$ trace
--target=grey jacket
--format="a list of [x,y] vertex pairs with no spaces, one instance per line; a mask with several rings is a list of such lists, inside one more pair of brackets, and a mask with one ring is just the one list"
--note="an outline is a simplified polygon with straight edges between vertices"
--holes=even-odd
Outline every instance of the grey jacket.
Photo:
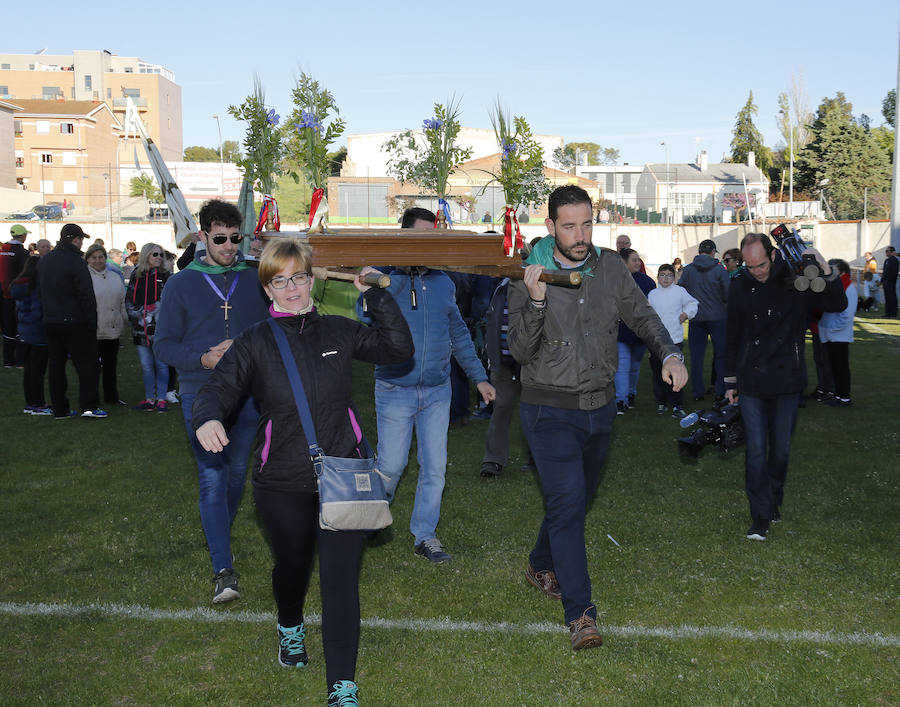
[[585,265],[582,284],[577,288],[548,285],[545,306],[539,309],[531,301],[523,281],[514,281],[509,288],[509,328],[508,339],[511,353],[521,365],[522,402],[573,409],[592,410],[603,406],[615,398],[614,377],[618,362],[617,333],[620,318],[639,336],[660,359],[681,352],[672,342],[667,330],[632,277],[618,253],[608,249],[594,249]]
[[684,267],[678,284],[685,288],[691,296],[698,300],[699,304],[698,313],[691,321],[708,321],[725,320],[727,316],[727,301],[731,278],[725,268],[714,258],[707,254],[698,254],[691,263]]

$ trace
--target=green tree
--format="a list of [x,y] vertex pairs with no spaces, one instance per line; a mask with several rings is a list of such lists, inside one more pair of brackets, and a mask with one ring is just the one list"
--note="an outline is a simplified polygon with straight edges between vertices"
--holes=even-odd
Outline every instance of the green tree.
[[595,142],[571,142],[560,148],[556,148],[553,152],[553,159],[566,170],[576,164],[576,155],[586,153],[586,161],[582,164],[595,165],[612,165],[618,162],[620,155],[619,149],[611,148],[604,148]]
[[891,89],[886,96],[882,103],[882,114],[887,124],[891,127],[893,127],[895,123],[896,109],[896,89]]
[[200,146],[190,146],[184,149],[184,161],[189,162],[219,162],[219,154],[217,149]]
[[222,145],[222,157],[225,162],[237,164],[241,161],[242,156],[239,142],[235,140],[225,140]]
[[157,186],[154,178],[143,173],[142,175],[133,177],[130,181],[129,195],[133,197],[138,196],[145,196],[150,202],[157,203],[161,203],[163,199],[161,192]]
[[750,152],[754,152],[756,165],[762,170],[767,172],[772,165],[772,157],[769,148],[765,146],[762,135],[755,125],[753,120],[758,111],[757,107],[753,101],[752,90],[744,107],[738,112],[733,133],[733,138],[731,144],[731,163],[746,163]]
[[328,152],[328,157],[330,161],[331,168],[330,172],[331,176],[340,176],[341,167],[347,156],[347,147],[345,146],[333,152]]
[[872,130],[867,130],[852,116],[852,106],[841,91],[833,98],[826,98],[819,107],[811,127],[812,140],[799,154],[795,163],[795,179],[800,189],[817,194],[822,187],[836,219],[861,219],[864,212],[864,192],[868,189],[870,218],[885,216],[882,195],[890,190],[890,161],[887,152]]

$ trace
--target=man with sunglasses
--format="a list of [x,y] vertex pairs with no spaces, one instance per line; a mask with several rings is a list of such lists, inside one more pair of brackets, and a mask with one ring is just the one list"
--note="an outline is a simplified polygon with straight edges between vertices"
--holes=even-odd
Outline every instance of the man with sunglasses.
[[229,420],[226,428],[230,443],[221,453],[206,452],[199,443],[191,425],[193,400],[237,335],[267,315],[267,303],[255,273],[244,260],[241,248],[241,213],[234,205],[220,200],[211,200],[203,205],[199,214],[200,228],[198,239],[206,246],[187,267],[168,280],[162,296],[154,346],[155,353],[162,360],[178,370],[183,414],[189,439],[198,467],[200,516],[211,558],[215,584],[213,604],[239,598],[237,575],[233,567],[230,532],[244,489],[247,464],[255,433],[258,415],[252,400],[248,399]]

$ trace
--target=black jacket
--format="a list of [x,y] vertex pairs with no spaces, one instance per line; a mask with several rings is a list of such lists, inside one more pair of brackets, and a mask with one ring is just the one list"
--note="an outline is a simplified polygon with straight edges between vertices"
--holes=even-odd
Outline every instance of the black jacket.
[[767,282],[759,282],[746,271],[732,279],[728,296],[727,341],[724,376],[727,388],[755,397],[766,398],[803,392],[807,383],[806,366],[804,352],[805,332],[810,311],[817,309],[829,312],[841,311],[847,307],[847,299],[835,268],[826,279],[826,289],[821,293],[799,292],[794,289],[791,269],[779,258],[772,266],[772,272]]
[[93,328],[97,326],[97,308],[93,285],[87,264],[80,251],[71,241],[61,240],[55,248],[40,259],[38,266],[40,293],[43,310],[43,320],[45,324],[86,324]]
[[125,305],[127,314],[132,326],[133,341],[136,345],[151,346],[159,313],[159,303],[165,283],[168,278],[168,273],[159,268],[154,268],[138,277],[132,276],[129,281],[125,297]]
[[[353,418],[363,427],[351,399],[352,358],[382,365],[399,362],[414,356],[413,342],[406,321],[392,297],[384,290],[373,288],[363,294],[367,308],[376,325],[372,328],[342,316],[320,316],[315,310],[305,315],[279,317],[275,320],[285,331],[298,366],[316,430],[317,442],[327,455],[344,457],[357,456],[358,441],[353,425]],[[247,394],[255,398],[261,413],[252,457],[253,483],[258,488],[288,492],[315,492],[316,484],[308,448],[287,375],[269,324],[264,320],[244,331],[217,364],[209,380],[198,392],[192,411],[192,424],[195,430],[209,420],[225,421]]]
[[886,284],[894,283],[895,284],[898,278],[898,269],[900,269],[900,259],[896,256],[892,256],[885,259],[883,267],[882,282]]

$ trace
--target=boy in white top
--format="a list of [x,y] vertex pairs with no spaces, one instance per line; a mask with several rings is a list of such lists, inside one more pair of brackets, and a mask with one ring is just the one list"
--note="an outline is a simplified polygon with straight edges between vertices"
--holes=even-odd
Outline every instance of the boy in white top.
[[[674,267],[669,264],[664,264],[659,267],[657,281],[658,287],[650,291],[648,298],[650,305],[657,313],[671,336],[673,343],[682,348],[684,338],[683,323],[695,316],[698,310],[698,301],[688,293],[686,289],[674,283],[676,278]],[[672,386],[664,382],[661,376],[662,362],[651,354],[650,363],[653,374],[653,391],[657,406],[657,414],[664,414],[668,409],[667,402],[672,404],[672,417],[678,419],[683,418],[686,414],[683,408],[683,395],[681,391],[673,391]]]

